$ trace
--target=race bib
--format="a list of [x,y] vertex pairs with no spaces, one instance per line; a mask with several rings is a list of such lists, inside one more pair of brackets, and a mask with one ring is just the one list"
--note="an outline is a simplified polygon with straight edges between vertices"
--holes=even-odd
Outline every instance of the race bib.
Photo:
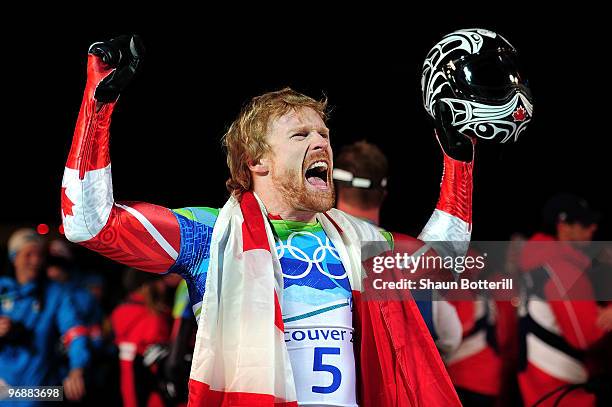
[[284,336],[291,362],[296,386],[298,405],[319,406],[357,406],[355,397],[356,391],[355,364],[353,346],[353,329],[341,327],[315,327],[285,328]]

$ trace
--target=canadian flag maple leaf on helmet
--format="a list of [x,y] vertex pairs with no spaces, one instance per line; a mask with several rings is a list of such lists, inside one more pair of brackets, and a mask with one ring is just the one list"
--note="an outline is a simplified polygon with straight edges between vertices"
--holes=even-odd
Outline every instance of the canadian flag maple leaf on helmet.
[[525,120],[526,116],[526,110],[521,106],[512,114],[514,121],[521,122]]
[[519,136],[526,128],[533,114],[533,102],[528,82],[519,63],[516,50],[503,36],[488,30],[475,28],[459,30],[446,35],[430,50],[423,64],[421,83],[424,107],[436,123],[436,128],[449,128],[471,138],[475,137],[501,143],[517,140]]

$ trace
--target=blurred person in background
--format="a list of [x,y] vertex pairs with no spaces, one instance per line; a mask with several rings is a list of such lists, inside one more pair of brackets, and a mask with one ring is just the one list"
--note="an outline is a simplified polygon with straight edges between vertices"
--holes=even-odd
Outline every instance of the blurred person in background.
[[[597,406],[600,407],[612,405],[612,312],[611,301],[609,300],[600,304],[601,308],[597,321],[597,325],[606,332],[604,338],[600,341],[590,350],[589,355],[590,359],[598,362],[593,367],[594,373],[597,377],[595,385],[597,388]],[[607,265],[612,267],[612,261]]]
[[163,372],[164,380],[164,387],[169,400],[175,405],[185,404],[187,402],[188,390],[188,382],[195,343],[195,336],[197,328],[196,320],[192,309],[186,282],[183,279],[176,288],[174,303],[172,311],[173,321],[170,344],[167,357],[164,362]]
[[168,354],[167,346],[170,338],[170,313],[163,300],[165,289],[165,285],[163,279],[156,275],[138,271],[134,269],[128,269],[125,274],[123,283],[128,294],[126,300],[112,311],[111,321],[115,337],[115,342],[119,349],[121,391],[124,407],[149,406],[164,406],[164,394],[160,389],[159,371],[162,361]]
[[592,263],[586,251],[598,225],[600,214],[590,208],[586,200],[571,194],[560,194],[551,198],[544,207],[542,232],[537,232],[525,245],[520,256],[520,265],[525,281],[525,294],[520,308],[522,364],[518,379],[524,403],[530,406],[539,401],[541,406],[594,406],[596,402],[595,396],[587,391],[587,384],[593,377],[592,362],[589,358],[589,352],[600,344],[605,332],[599,320],[602,311],[609,312],[596,301],[593,288],[588,275]]
[[[73,302],[73,297],[59,284],[47,280],[43,271],[45,257],[44,252],[44,243],[38,234],[32,229],[19,229],[9,237],[8,248],[11,269],[8,276],[0,277],[0,383],[4,386],[50,386],[63,384],[65,397],[69,400],[80,400],[85,394],[84,370],[90,360],[90,354],[87,344],[87,331],[79,317]],[[61,335],[69,360],[69,370],[63,378],[58,372],[60,362],[57,357],[56,347]],[[21,407],[28,402],[18,402]]]
[[519,233],[514,233],[511,237],[502,260],[502,264],[497,265],[502,272],[502,277],[510,278],[516,283],[511,290],[507,291],[500,295],[501,300],[496,301],[497,315],[497,346],[502,365],[499,407],[512,407],[521,404],[521,398],[517,380],[519,352],[518,307],[520,303],[520,279],[519,258],[527,237]]
[[89,314],[85,320],[88,324],[89,338],[92,354],[92,359],[87,377],[88,390],[86,405],[104,406],[121,404],[121,398],[119,380],[119,368],[117,348],[114,343],[114,337],[109,315],[104,312],[102,304],[106,294],[105,289],[105,282],[101,275],[94,271],[87,271],[80,280],[80,286],[88,292],[94,300],[95,304],[94,312]]
[[[448,371],[464,406],[513,406],[520,405],[516,380],[516,361],[518,357],[517,321],[516,310],[518,290],[513,284],[512,288],[501,290],[464,290],[451,292],[451,302],[456,309],[462,324],[463,336],[458,350],[446,360]],[[484,269],[468,268],[461,276],[472,281],[482,280],[502,282],[505,277],[517,280],[517,260],[524,238],[516,233],[507,246],[499,244],[471,247],[467,254],[471,256],[488,255]]]
[[[90,344],[93,349],[99,349],[102,345],[102,330],[101,326],[103,318],[103,313],[100,301],[92,293],[99,289],[99,284],[103,283],[99,277],[80,274],[75,263],[73,254],[67,242],[62,240],[54,240],[49,243],[49,247],[46,264],[46,272],[48,279],[64,286],[67,291],[73,296],[73,302],[80,317],[87,329]],[[93,292],[88,288],[88,284],[92,286]]]
[[[465,292],[466,298],[450,301],[455,308],[461,322],[462,330],[462,337],[457,350],[445,360],[449,374],[463,405],[467,407],[474,407],[495,406],[498,400],[502,382],[502,366],[498,348],[497,320],[498,309],[495,301],[477,293]],[[462,277],[467,277],[467,273],[463,273]],[[475,256],[469,251],[468,255]],[[467,297],[468,293],[472,297]]]
[[[388,160],[379,147],[366,141],[358,141],[341,149],[340,154],[336,157],[333,177],[337,184],[337,208],[347,213],[377,226],[380,224],[380,211],[387,194],[388,168]],[[418,295],[419,299],[415,301],[438,350],[443,357],[447,357],[457,349],[461,340],[461,323],[456,311],[448,302],[441,298],[433,299],[433,292],[424,293],[421,289]],[[394,232],[392,239],[398,241],[415,240],[409,236]],[[381,229],[383,233],[389,233]]]

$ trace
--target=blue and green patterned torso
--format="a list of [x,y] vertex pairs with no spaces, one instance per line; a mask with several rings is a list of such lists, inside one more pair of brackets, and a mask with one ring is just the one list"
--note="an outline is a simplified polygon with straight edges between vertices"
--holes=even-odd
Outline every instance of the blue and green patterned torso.
[[[315,307],[335,301],[344,300],[344,304],[348,305],[351,294],[350,283],[337,251],[319,223],[309,223],[281,220],[270,220],[275,234],[276,246],[284,277],[283,314],[288,316],[285,320],[286,324],[305,317],[294,308],[295,303],[308,304]],[[192,207],[173,210],[179,222],[181,234],[181,246],[178,259],[170,271],[178,273],[186,280],[192,305],[196,307],[193,312],[198,316],[201,311],[197,306],[203,297],[210,254],[210,245],[212,233],[219,210],[205,207]],[[318,308],[310,312],[321,312]]]

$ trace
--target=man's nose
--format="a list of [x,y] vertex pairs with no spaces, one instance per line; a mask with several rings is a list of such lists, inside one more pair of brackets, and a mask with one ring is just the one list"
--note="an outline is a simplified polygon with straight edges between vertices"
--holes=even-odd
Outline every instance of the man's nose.
[[317,132],[313,132],[313,144],[311,145],[312,150],[316,151],[321,150],[325,150],[327,149],[329,145],[329,141],[328,137],[321,134]]

